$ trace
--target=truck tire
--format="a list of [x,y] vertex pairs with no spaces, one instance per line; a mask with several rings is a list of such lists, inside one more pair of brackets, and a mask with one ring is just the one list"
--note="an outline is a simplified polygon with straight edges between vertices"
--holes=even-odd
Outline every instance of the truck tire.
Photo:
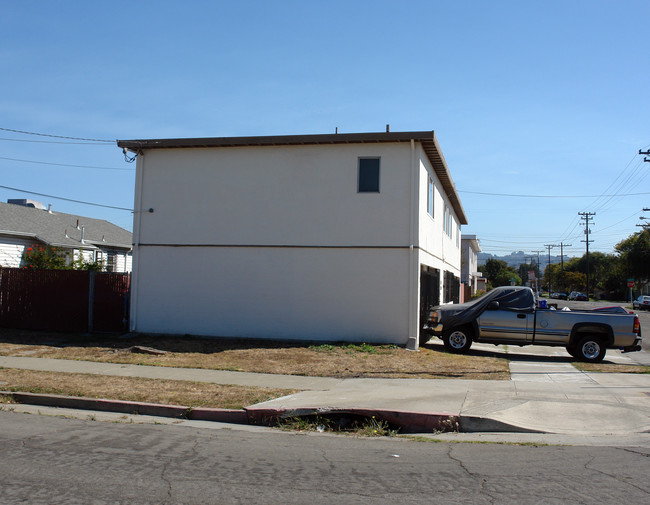
[[445,348],[448,352],[460,354],[467,352],[470,348],[472,343],[472,332],[466,327],[457,327],[445,332],[442,338]]
[[585,336],[579,340],[576,350],[577,352],[577,358],[582,361],[592,363],[598,363],[603,361],[606,353],[606,348],[603,341],[597,337],[589,336]]

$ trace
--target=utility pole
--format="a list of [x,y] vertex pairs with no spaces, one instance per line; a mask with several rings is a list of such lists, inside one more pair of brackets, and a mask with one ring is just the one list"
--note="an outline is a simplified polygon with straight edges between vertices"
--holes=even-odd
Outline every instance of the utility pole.
[[[642,155],[650,156],[650,150],[642,151],[640,148],[639,151],[639,155]],[[644,162],[650,162],[650,158],[647,158],[644,156]]]
[[586,242],[586,294],[589,298],[589,243],[594,241],[590,241],[589,238],[590,231],[589,224],[591,217],[596,215],[596,213],[584,212],[577,213],[581,216],[581,220],[585,221],[585,234],[586,238],[580,242]]
[[560,243],[561,253],[561,286],[563,290],[565,289],[564,282],[564,256],[563,249],[566,245],[566,247],[570,247],[573,245],[571,244],[565,244],[562,242]]
[[551,249],[555,247],[559,247],[559,245],[557,244],[553,244],[549,245],[544,245],[548,250],[548,262],[547,267],[549,275],[549,298],[550,296],[552,291],[551,286],[551,273],[550,269],[551,259],[550,252],[551,254]]
[[[635,225],[638,227],[640,227],[644,230],[650,229],[650,223],[643,222],[643,223]],[[642,208],[643,212],[650,212],[650,208]],[[643,216],[639,217],[640,220],[644,220],[648,219],[647,217]]]
[[540,266],[540,253],[544,251],[531,251],[532,253],[536,253],[537,255],[536,272],[536,274],[535,291],[537,297],[539,293],[539,287],[538,283],[539,281],[539,277],[541,273]]

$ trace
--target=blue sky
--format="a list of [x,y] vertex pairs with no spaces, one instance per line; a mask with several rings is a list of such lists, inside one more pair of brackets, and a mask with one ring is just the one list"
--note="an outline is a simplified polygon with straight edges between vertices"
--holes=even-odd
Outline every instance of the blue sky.
[[[0,22],[0,128],[100,140],[151,138],[327,133],[383,131],[435,130],[470,222],[462,232],[479,235],[484,251],[501,254],[516,250],[532,251],[563,242],[569,255],[582,255],[585,245],[578,212],[594,212],[590,250],[611,251],[616,243],[637,230],[642,207],[650,207],[650,166],[637,151],[650,149],[650,116],[647,105],[650,82],[649,1],[634,1],[345,1],[189,1],[181,2],[149,1],[76,2],[6,2]],[[128,209],[133,205],[134,168],[113,143],[78,141],[0,131],[0,186]],[[0,188],[0,198],[30,198],[53,204],[55,210],[106,219],[131,230],[132,215],[127,211],[86,205]],[[513,197],[498,194],[539,196]]]

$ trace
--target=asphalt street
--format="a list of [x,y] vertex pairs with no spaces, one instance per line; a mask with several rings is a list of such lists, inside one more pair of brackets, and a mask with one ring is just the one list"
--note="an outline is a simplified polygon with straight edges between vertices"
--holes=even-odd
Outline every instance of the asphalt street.
[[572,447],[487,444],[437,443],[404,439],[368,439],[322,434],[299,434],[267,430],[235,430],[215,426],[208,430],[184,425],[120,424],[0,412],[0,501],[4,504],[130,504],[323,504],[340,503],[375,504],[435,504],[439,503],[498,504],[578,503],[600,505],[604,503],[644,504],[650,502],[650,483],[647,478],[650,450],[632,447]]

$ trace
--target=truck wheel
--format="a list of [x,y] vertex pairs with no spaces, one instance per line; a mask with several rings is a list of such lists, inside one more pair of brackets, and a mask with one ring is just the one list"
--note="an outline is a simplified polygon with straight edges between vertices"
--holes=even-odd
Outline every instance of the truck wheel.
[[465,327],[458,328],[455,328],[445,333],[442,339],[446,350],[453,353],[464,353],[468,351],[472,343],[472,339],[470,331]]
[[606,349],[603,341],[595,337],[589,336],[585,336],[578,342],[577,349],[578,359],[585,362],[596,363],[603,361],[606,353]]

